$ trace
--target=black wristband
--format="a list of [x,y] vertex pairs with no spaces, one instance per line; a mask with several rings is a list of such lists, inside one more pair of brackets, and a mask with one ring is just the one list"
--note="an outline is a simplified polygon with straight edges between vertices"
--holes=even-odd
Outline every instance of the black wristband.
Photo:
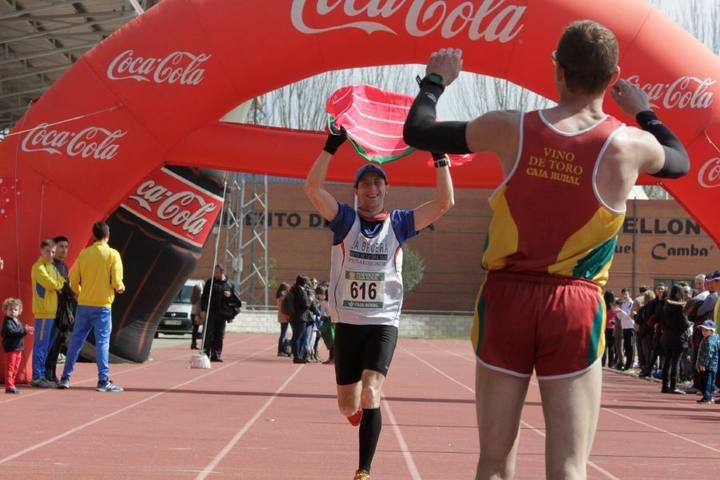
[[418,75],[416,78],[416,81],[422,90],[426,88],[431,86],[435,86],[440,88],[440,93],[444,92],[445,87],[442,76],[438,74],[434,73],[430,73],[421,79]]
[[436,168],[438,168],[446,166],[450,166],[450,162],[447,156],[443,153],[435,152],[431,152],[434,162],[435,169]]

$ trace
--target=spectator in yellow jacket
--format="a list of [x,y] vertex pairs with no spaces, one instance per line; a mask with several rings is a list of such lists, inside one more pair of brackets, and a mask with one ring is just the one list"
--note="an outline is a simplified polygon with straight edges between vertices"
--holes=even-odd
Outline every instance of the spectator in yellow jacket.
[[40,242],[40,256],[31,269],[32,291],[32,310],[35,321],[32,362],[32,375],[31,386],[45,388],[55,387],[55,383],[45,378],[45,363],[53,336],[54,320],[56,315],[58,303],[58,292],[63,288],[64,280],[55,267],[53,261],[55,250],[54,240],[46,239]]
[[63,372],[58,388],[67,389],[71,386],[69,381],[83,344],[93,328],[94,332],[96,351],[96,361],[98,369],[98,382],[96,390],[102,392],[122,392],[123,388],[112,383],[109,377],[109,344],[112,327],[111,307],[116,293],[122,293],[126,290],[123,281],[123,267],[119,252],[108,245],[110,235],[109,226],[102,222],[95,223],[92,230],[95,242],[81,251],[75,265],[70,272],[70,286],[78,296],[78,303],[72,337],[69,345]]

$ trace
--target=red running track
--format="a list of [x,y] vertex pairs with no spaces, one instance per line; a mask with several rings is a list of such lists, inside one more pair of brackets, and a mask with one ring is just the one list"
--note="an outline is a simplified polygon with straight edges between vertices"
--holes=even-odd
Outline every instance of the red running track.
[[[210,370],[188,369],[191,352],[187,345],[153,349],[154,360],[141,365],[111,365],[112,379],[127,389],[123,394],[95,393],[96,371],[94,364],[79,364],[70,391],[22,388],[22,395],[1,397],[0,478],[62,479],[235,479],[250,480],[351,479],[357,462],[357,433],[336,410],[333,369],[325,365],[293,365],[288,359],[275,357],[276,336],[227,334],[225,363],[215,363]],[[384,426],[373,468],[373,480],[472,479],[478,452],[474,412],[474,359],[468,341],[403,340],[399,343],[386,387],[383,409]],[[702,478],[720,465],[720,405],[696,405],[696,396],[661,395],[657,384],[606,371],[600,424],[588,473],[591,479]],[[533,380],[524,410],[517,478],[544,479],[544,427],[537,385]]]

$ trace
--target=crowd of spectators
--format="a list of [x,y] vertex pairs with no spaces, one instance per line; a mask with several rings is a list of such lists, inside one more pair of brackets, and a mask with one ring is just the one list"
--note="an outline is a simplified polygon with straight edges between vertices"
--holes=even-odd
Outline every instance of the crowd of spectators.
[[710,274],[699,274],[695,278],[692,286],[685,282],[679,282],[669,287],[660,282],[651,289],[646,286],[640,287],[638,296],[632,299],[631,292],[623,288],[618,298],[611,290],[604,293],[607,310],[607,318],[605,334],[605,350],[602,360],[603,366],[637,374],[639,378],[655,379],[661,381],[661,393],[681,395],[691,393],[702,395],[697,403],[720,403],[720,399],[713,399],[714,392],[720,388],[720,376],[718,372],[718,337],[716,331],[720,309],[717,299],[720,288],[720,269]]
[[[280,325],[280,331],[277,355],[291,357],[293,362],[298,364],[311,363],[333,364],[334,360],[334,325],[331,321],[328,300],[327,302],[328,287],[327,283],[320,284],[316,278],[311,278],[305,275],[298,275],[292,285],[283,281],[279,286],[276,293],[276,303],[278,310],[278,321]],[[322,338],[328,352],[328,358],[323,362],[320,356],[319,345]]]

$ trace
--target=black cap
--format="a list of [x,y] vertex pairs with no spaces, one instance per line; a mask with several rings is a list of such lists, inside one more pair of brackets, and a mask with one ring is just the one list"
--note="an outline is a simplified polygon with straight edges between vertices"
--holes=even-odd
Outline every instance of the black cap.
[[365,174],[370,173],[375,173],[382,177],[385,183],[388,183],[386,173],[378,164],[369,163],[360,167],[355,174],[355,178],[354,185],[356,189],[360,180]]

